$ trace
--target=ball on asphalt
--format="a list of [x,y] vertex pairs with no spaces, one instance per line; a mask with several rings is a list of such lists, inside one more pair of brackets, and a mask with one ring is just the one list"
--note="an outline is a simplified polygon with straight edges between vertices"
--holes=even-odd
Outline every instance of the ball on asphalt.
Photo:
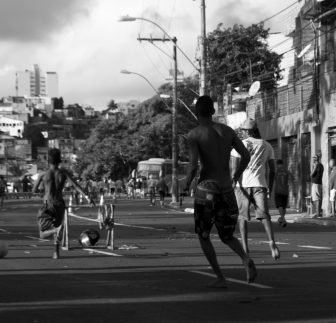
[[0,258],[4,258],[8,253],[8,247],[6,242],[4,241],[0,241]]
[[84,231],[80,234],[79,241],[79,242],[82,246],[83,247],[87,247],[94,246],[98,241],[100,237],[100,235],[98,231],[93,229],[89,229]]

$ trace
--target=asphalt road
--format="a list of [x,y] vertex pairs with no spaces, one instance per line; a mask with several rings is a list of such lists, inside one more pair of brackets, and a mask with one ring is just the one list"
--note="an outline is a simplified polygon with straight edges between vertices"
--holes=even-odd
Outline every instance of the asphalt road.
[[336,282],[335,268],[336,264],[335,227],[329,227],[293,223],[284,228],[274,225],[276,238],[281,251],[281,259],[275,262],[271,257],[262,224],[251,222],[249,238],[250,250],[258,269],[258,277],[255,284],[246,284],[244,271],[239,258],[220,242],[215,231],[212,236],[221,266],[228,281],[228,288],[219,290],[206,287],[214,278],[202,253],[194,233],[192,215],[157,206],[151,207],[144,200],[119,200],[116,205],[115,249],[105,249],[105,232],[101,231],[101,238],[97,246],[86,249],[80,247],[78,241],[79,234],[86,228],[99,228],[96,222],[97,208],[72,208],[77,217],[70,217],[70,251],[61,251],[61,260],[51,260],[52,241],[38,239],[35,221],[36,212],[41,202],[37,200],[6,201],[0,212],[0,240],[5,240],[9,245],[9,254],[0,261],[0,322],[35,322],[91,322],[260,322],[336,322],[335,290]]

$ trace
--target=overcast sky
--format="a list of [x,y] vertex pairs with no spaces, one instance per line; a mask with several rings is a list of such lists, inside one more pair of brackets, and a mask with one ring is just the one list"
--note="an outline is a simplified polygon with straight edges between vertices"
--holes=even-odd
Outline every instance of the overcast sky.
[[[143,79],[136,75],[121,74],[120,70],[125,69],[144,75],[156,88],[163,84],[169,76],[169,70],[172,66],[172,60],[167,56],[172,54],[172,44],[138,42],[136,37],[162,37],[163,33],[151,23],[141,21],[127,22],[118,22],[118,18],[123,15],[142,17],[155,21],[172,37],[177,36],[178,45],[194,63],[198,45],[197,38],[200,33],[200,0],[44,0],[0,0],[0,96],[15,95],[15,71],[19,70],[32,69],[34,64],[38,64],[42,70],[58,72],[60,93],[66,104],[75,103],[91,105],[99,109],[105,108],[110,99],[117,101],[126,101],[132,99],[143,100],[152,96],[154,91]],[[206,16],[207,32],[213,31],[219,23],[230,28],[235,22],[247,26],[265,19],[294,3],[296,0],[206,0]],[[274,18],[266,23],[274,32],[283,31],[292,16],[287,11],[280,19]],[[195,73],[195,68],[178,52],[178,65],[186,77]]]

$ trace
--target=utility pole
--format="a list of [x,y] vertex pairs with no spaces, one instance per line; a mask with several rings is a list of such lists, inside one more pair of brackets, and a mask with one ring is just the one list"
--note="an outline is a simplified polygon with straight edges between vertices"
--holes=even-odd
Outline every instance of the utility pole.
[[206,65],[207,56],[206,45],[206,27],[205,0],[201,0],[201,56],[200,77],[200,95],[204,95],[207,94],[207,87],[206,89],[207,84]]
[[178,185],[178,157],[177,126],[177,77],[178,72],[177,65],[177,47],[176,43],[177,41],[176,36],[170,39],[164,38],[142,38],[138,37],[137,40],[142,41],[148,41],[152,42],[157,41],[173,41],[173,59],[174,63],[173,82],[173,95],[172,118],[172,203],[177,203],[178,201],[179,188]]
[[177,63],[176,42],[177,40],[174,36],[173,40],[174,44],[173,49],[174,69],[173,82],[173,97],[172,120],[172,203],[177,203],[178,201],[179,188],[178,183],[178,157],[177,126],[177,71],[178,73],[177,67]]

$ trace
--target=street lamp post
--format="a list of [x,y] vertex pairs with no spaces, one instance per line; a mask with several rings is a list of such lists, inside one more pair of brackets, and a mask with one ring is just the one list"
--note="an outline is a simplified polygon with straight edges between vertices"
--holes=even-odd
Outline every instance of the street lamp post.
[[[147,82],[157,95],[161,97],[162,98],[160,94],[150,81],[143,75],[139,73],[123,69],[120,72],[120,73],[125,74],[132,74],[137,75],[142,78]],[[165,107],[169,108],[167,109],[170,110],[170,108],[164,100],[161,101],[167,106]]]
[[201,0],[201,59],[200,80],[200,95],[205,95],[207,91],[206,86],[207,86],[206,67],[207,54],[206,49],[206,21],[205,8],[206,8],[205,4],[205,0]]
[[156,94],[160,95],[159,93],[149,80],[144,76],[143,75],[136,72],[129,71],[124,69],[123,68],[120,72],[120,73],[125,74],[134,74],[139,76],[145,80],[155,92]]
[[[155,25],[157,27],[158,27],[171,42],[174,42],[174,40],[160,25],[153,21],[146,18],[140,17],[134,17],[126,15],[127,16],[121,16],[118,21],[123,22],[130,22],[134,21],[139,20],[145,21]],[[187,59],[196,70],[199,71],[199,69],[185,53],[177,44],[175,44],[177,49],[181,52],[183,56]]]
[[[175,37],[173,38],[159,25],[155,22],[146,18],[138,17],[123,16],[118,21],[125,22],[129,21],[142,20],[151,23],[158,27],[167,37],[173,44],[174,73],[173,78],[173,96],[172,119],[172,203],[178,203],[178,168],[177,139],[177,76],[177,58],[176,49],[178,48],[183,55],[191,62],[193,66],[197,69],[196,67],[186,55],[176,44],[177,40]],[[143,77],[146,81],[150,83],[147,79]]]

